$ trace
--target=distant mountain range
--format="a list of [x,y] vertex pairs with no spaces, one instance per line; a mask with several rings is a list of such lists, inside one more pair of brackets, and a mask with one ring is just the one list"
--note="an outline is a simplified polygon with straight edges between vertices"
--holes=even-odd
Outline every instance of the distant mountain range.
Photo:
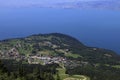
[[119,9],[120,7],[120,1],[118,0],[0,0],[0,7],[45,7],[60,8],[92,8],[107,9]]

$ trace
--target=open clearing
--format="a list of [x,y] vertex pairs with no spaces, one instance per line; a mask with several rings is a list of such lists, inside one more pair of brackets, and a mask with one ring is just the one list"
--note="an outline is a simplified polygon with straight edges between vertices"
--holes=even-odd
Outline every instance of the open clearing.
[[68,77],[62,80],[89,80],[86,76],[78,75],[74,75],[69,77]]
[[67,74],[65,74],[65,69],[61,68],[56,69],[59,71],[59,75],[61,79],[62,80],[91,80],[89,78],[83,75],[73,75],[71,76]]

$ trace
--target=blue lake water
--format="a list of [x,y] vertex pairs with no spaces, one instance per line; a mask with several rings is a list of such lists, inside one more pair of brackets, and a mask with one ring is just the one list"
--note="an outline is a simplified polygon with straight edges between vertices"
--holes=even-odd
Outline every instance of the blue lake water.
[[91,46],[109,49],[116,51],[118,53],[120,53],[120,36],[119,38],[120,32],[120,11],[110,10],[91,10],[85,9],[87,10],[79,9],[70,9],[44,8],[0,8],[0,39],[2,40],[8,38],[12,38],[28,36],[28,35],[40,33],[51,33],[56,32],[68,34],[74,37],[75,37],[85,44],[89,46]]

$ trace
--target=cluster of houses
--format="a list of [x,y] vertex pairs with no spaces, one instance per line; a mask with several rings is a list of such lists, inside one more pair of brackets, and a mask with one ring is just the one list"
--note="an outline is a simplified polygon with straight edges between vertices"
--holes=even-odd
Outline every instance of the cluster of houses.
[[14,48],[13,48],[8,51],[0,51],[0,58],[6,59],[6,58],[10,59],[14,59],[20,57],[19,52]]
[[59,63],[57,64],[62,63],[66,63],[66,58],[65,58],[58,56],[55,57],[51,56],[47,56],[43,55],[45,56],[37,55],[28,55],[30,56],[20,55],[19,52],[14,48],[11,49],[7,52],[1,52],[0,50],[0,58],[3,59],[10,59],[23,60],[27,61],[29,64],[41,64],[46,65],[46,64]]
[[59,63],[57,64],[62,63],[66,63],[66,59],[62,57],[58,57],[44,56],[29,56],[28,61],[29,64],[41,64],[46,65],[46,64]]
[[42,55],[39,54],[33,55],[24,56],[26,55],[20,55],[18,51],[17,52],[16,48],[13,48],[9,50],[10,51],[4,52],[0,51],[0,59],[10,59],[21,60],[25,61],[30,64],[42,64],[43,65],[56,63],[59,64],[61,63],[67,65],[68,66],[72,66],[72,67],[76,66],[80,64],[82,65],[86,65],[89,63],[87,62],[82,61],[78,62],[80,61],[67,60],[66,58],[58,56],[54,56]]

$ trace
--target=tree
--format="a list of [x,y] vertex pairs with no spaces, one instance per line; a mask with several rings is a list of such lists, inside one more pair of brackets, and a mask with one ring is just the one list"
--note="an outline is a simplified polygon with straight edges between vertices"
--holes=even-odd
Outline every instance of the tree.
[[57,80],[61,80],[59,74],[57,72]]

